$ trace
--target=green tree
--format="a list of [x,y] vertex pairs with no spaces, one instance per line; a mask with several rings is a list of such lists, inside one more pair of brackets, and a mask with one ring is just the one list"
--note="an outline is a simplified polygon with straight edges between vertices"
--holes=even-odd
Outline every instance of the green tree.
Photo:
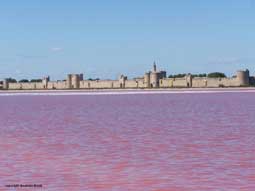
[[219,72],[212,72],[214,73],[209,73],[208,76],[210,78],[224,78],[227,76],[223,73]]
[[18,82],[23,83],[28,83],[30,81],[26,79],[23,79]]
[[206,77],[208,75],[204,73],[205,74],[192,74],[192,77]]
[[[170,75],[167,77],[172,78],[182,78],[186,76],[188,74],[173,74],[175,75]],[[208,75],[204,73],[202,74],[191,74],[192,77],[205,77]]]
[[12,78],[7,78],[6,80],[11,83],[17,83],[17,80]]
[[186,76],[186,74],[173,74],[175,75],[170,75],[167,77],[172,78],[181,78]]
[[96,79],[90,78],[87,79],[90,81],[97,81],[101,79],[98,78],[94,78]]
[[42,82],[42,79],[31,79],[30,82]]
[[199,74],[198,77],[207,77],[207,74],[203,73],[205,74]]

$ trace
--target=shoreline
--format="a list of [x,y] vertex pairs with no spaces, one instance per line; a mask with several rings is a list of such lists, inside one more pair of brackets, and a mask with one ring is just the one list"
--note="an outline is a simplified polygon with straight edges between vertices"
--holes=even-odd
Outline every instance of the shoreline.
[[100,94],[98,95],[105,94],[150,94],[171,93],[212,93],[243,92],[250,92],[255,93],[255,87],[233,87],[229,88],[168,88],[146,89],[77,89],[47,90],[0,90],[0,95],[16,95],[16,94],[20,95],[24,94],[39,95],[51,95],[55,94],[62,95],[86,95],[95,94],[93,95]]

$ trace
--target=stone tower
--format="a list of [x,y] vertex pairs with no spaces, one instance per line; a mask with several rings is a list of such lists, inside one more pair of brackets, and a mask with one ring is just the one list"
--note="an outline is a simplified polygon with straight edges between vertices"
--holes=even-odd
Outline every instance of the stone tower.
[[43,85],[43,88],[46,89],[47,89],[48,85],[49,80],[50,82],[50,77],[48,76],[46,77],[44,77],[42,81]]
[[247,69],[244,71],[240,70],[236,72],[238,73],[236,75],[239,85],[242,86],[249,86],[249,77],[250,79],[249,74],[249,70]]
[[192,87],[192,75],[191,74],[187,74],[185,77],[187,85],[187,87]]
[[127,76],[121,75],[119,78],[120,89],[121,88],[125,88],[125,81],[127,80]]
[[73,74],[72,77],[72,88],[77,89],[80,87],[80,74]]
[[148,72],[146,74],[145,72],[144,79],[144,83],[146,88],[150,88],[150,74],[152,73]]
[[157,71],[156,62],[154,60],[153,67],[153,72],[156,72]]
[[67,77],[66,84],[66,88],[69,89],[78,89],[80,86],[80,79],[84,78],[83,77],[83,74],[68,74]]
[[71,89],[72,87],[72,74],[68,74],[67,77],[66,83],[66,87],[67,89]]
[[153,66],[153,70],[150,74],[150,87],[155,88],[159,87],[160,72],[157,72],[156,64],[154,61]]
[[9,89],[9,83],[8,79],[4,79],[3,84],[3,89]]
[[80,81],[83,81],[84,79],[84,75],[82,74],[79,75]]

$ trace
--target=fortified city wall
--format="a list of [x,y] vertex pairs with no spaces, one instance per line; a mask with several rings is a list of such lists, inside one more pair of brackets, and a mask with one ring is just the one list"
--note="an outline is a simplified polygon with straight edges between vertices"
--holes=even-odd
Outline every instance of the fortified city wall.
[[118,80],[83,80],[83,74],[68,74],[66,80],[58,81],[50,81],[49,77],[42,78],[42,82],[33,82],[21,83],[19,82],[15,83],[11,83],[6,79],[0,83],[0,89],[13,90],[43,90],[62,89],[60,90],[69,89],[110,89],[133,88],[186,88],[190,87],[197,88],[203,88],[232,87],[236,87],[255,86],[255,77],[251,77],[248,70],[242,71],[237,71],[236,76],[231,78],[219,78],[197,77],[193,77],[188,74],[182,78],[167,78],[165,71],[157,71],[155,62],[152,71],[145,73],[143,77],[133,79],[129,79],[125,76],[121,75]]

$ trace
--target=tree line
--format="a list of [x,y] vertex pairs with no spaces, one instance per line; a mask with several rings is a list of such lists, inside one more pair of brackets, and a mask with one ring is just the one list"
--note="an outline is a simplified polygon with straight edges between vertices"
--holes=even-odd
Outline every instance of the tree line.
[[12,78],[7,78],[6,80],[11,83],[15,83],[20,82],[21,83],[36,82],[42,82],[42,79],[33,79],[29,80],[27,79],[22,79],[18,81],[16,79]]
[[[25,79],[17,80],[13,78],[7,78],[6,80],[11,83],[15,83],[19,82],[22,83],[37,82],[42,82],[42,79],[30,79],[32,80]],[[97,78],[90,78],[87,80],[92,81],[97,81],[101,79]],[[62,80],[65,81],[67,80]],[[61,79],[60,81],[62,81]]]
[[[205,74],[207,73],[199,74],[189,74],[193,77],[201,77],[216,78],[223,78],[227,76],[223,73],[219,72],[212,72],[214,73]],[[170,75],[167,77],[172,78],[182,78],[186,76],[188,74],[173,74],[175,75]]]

